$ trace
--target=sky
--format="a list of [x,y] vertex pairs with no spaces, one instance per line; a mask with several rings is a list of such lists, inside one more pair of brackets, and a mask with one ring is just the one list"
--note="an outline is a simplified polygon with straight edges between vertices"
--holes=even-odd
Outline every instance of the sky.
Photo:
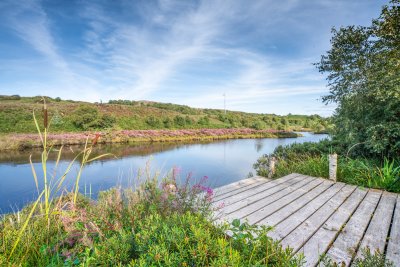
[[106,102],[111,99],[146,100],[181,104],[202,108],[224,108],[224,94],[226,94],[226,109],[250,112],[284,114],[318,114],[324,116],[331,115],[336,105],[324,105],[320,97],[328,93],[325,76],[319,73],[313,64],[330,48],[331,28],[350,25],[370,25],[372,19],[379,16],[381,8],[388,1],[376,0],[183,0],[92,0],[0,0],[0,94],[7,95],[18,94],[22,96],[44,95],[61,98],[94,102]]

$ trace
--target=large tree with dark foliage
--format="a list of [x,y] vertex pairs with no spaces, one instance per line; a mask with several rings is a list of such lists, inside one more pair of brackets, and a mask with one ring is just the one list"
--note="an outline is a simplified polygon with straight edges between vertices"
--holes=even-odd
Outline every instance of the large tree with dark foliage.
[[320,72],[328,74],[327,79],[330,93],[322,99],[326,103],[334,102],[338,105],[334,115],[335,129],[333,138],[343,144],[354,153],[394,158],[400,156],[400,0],[392,0],[389,4],[383,7],[380,17],[372,21],[371,27],[350,26],[332,30],[331,48],[316,65]]

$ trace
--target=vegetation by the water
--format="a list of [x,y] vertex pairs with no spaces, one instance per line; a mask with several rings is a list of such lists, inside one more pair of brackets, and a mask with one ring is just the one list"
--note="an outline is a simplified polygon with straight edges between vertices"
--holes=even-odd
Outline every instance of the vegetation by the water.
[[[146,181],[138,186],[125,189],[116,188],[101,193],[96,201],[79,194],[79,180],[85,164],[106,155],[91,157],[92,148],[97,143],[99,136],[90,142],[86,141],[86,147],[71,163],[60,178],[48,177],[47,158],[53,148],[47,143],[48,127],[45,111],[44,132],[41,132],[36,119],[35,121],[43,147],[42,160],[44,189],[40,190],[38,184],[38,176],[32,164],[33,175],[38,191],[38,197],[36,201],[19,212],[6,215],[0,219],[0,266],[96,266],[100,265],[113,266],[240,266],[248,265],[267,266],[299,266],[302,261],[301,257],[293,257],[290,249],[283,249],[278,242],[274,241],[266,235],[270,228],[251,226],[236,220],[230,225],[214,225],[211,220],[213,190],[205,185],[206,178],[191,187],[190,175],[184,184],[178,184],[176,178],[179,173],[175,170],[160,183],[157,176],[152,176],[147,172]],[[64,189],[64,178],[70,171],[70,167],[75,160],[80,160],[81,164],[72,191],[56,198],[51,198]],[[58,153],[56,168],[62,155],[62,147]],[[234,234],[229,237],[225,234],[228,229]]]
[[[339,146],[330,140],[325,140],[318,143],[312,143],[294,144],[284,147],[280,146],[270,155],[265,155],[259,159],[254,165],[258,175],[267,176],[269,171],[268,167],[270,158],[273,157],[277,158],[278,162],[276,166],[274,177],[281,177],[293,173],[300,173],[316,177],[329,177],[329,169],[328,154],[332,153]],[[344,153],[340,153],[338,157],[337,176],[338,181],[371,188],[376,188],[394,192],[400,193],[400,161],[397,159],[391,159],[385,158],[382,162],[378,159],[365,158],[361,157],[349,157]]]
[[[39,207],[30,217],[31,206],[18,213],[8,215],[0,221],[0,265],[45,266],[175,266],[299,266],[302,259],[291,257],[289,249],[282,249],[279,244],[266,236],[267,228],[252,227],[236,221],[231,225],[215,226],[207,219],[208,199],[202,203],[187,200],[188,194],[193,197],[202,187],[177,187],[175,192],[171,190],[172,181],[165,182],[162,187],[157,187],[156,181],[149,181],[137,190],[125,190],[115,189],[102,193],[96,202],[81,196],[74,205],[73,197],[68,195],[51,203],[53,211],[47,220]],[[230,238],[224,234],[229,228],[237,234]],[[21,237],[14,250],[17,237]],[[22,229],[28,219],[27,227]]]
[[[289,131],[293,130],[324,131],[331,127],[329,120],[316,115],[309,116],[301,115],[294,115],[280,116],[272,114],[259,114],[231,111],[226,111],[214,109],[199,109],[181,105],[143,101],[136,101],[118,100],[107,103],[89,103],[45,97],[51,122],[52,132],[77,132],[99,130],[137,130],[160,129],[198,129],[209,128],[213,129],[234,128],[249,128],[259,130],[264,130],[268,129]],[[32,119],[32,110],[40,111],[42,107],[43,97],[0,96],[0,133],[32,133],[36,131]],[[38,120],[42,115],[38,113]]]
[[[87,163],[109,155],[92,156],[92,150],[99,140],[99,135],[89,142],[87,138],[85,148],[70,163],[61,177],[49,176],[54,170],[48,170],[47,161],[49,155],[54,149],[48,142],[48,119],[47,106],[44,104],[44,131],[40,130],[39,123],[34,116],[34,120],[43,148],[42,155],[43,189],[39,188],[39,178],[32,164],[33,177],[39,194],[36,201],[19,212],[6,215],[0,219],[0,266],[19,266],[179,266],[299,266],[302,262],[302,257],[293,257],[291,249],[283,249],[280,244],[267,236],[269,228],[252,226],[235,219],[231,225],[217,225],[212,223],[213,210],[212,206],[213,190],[205,185],[206,177],[192,186],[190,174],[184,183],[177,183],[178,170],[174,169],[170,174],[161,181],[157,175],[152,176],[147,168],[145,174],[146,180],[129,188],[116,188],[101,193],[96,201],[79,194],[79,184],[82,171]],[[64,180],[76,160],[80,160],[80,167],[71,192],[65,188]],[[57,168],[62,155],[62,146],[58,152],[55,168]],[[225,235],[228,230],[234,234],[230,236]]]
[[[49,144],[54,145],[72,145],[85,144],[88,137],[101,136],[100,143],[126,143],[151,142],[204,141],[227,139],[260,138],[292,138],[300,136],[297,133],[277,130],[259,130],[244,128],[238,129],[196,129],[174,130],[130,130],[93,132],[71,133],[59,133],[47,135]],[[0,150],[22,150],[28,148],[37,147],[41,147],[41,140],[34,134],[9,134],[0,136]]]

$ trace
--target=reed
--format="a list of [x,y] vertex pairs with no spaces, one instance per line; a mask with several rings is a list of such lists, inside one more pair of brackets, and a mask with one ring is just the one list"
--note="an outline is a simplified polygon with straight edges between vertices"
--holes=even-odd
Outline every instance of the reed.
[[[77,175],[74,181],[73,198],[73,204],[76,204],[79,191],[79,185],[82,173],[83,170],[86,164],[104,157],[113,155],[109,153],[90,158],[93,147],[97,142],[100,137],[97,133],[91,144],[87,144],[89,139],[87,137],[84,149],[76,155],[67,167],[62,176],[56,178],[57,169],[62,155],[63,145],[58,149],[54,149],[53,146],[49,146],[47,140],[49,130],[47,106],[44,97],[43,100],[43,130],[41,130],[34,111],[33,112],[33,119],[42,145],[41,160],[41,166],[43,174],[43,189],[40,190],[39,185],[39,179],[35,168],[32,162],[31,155],[29,159],[33,176],[38,194],[38,196],[31,208],[25,220],[23,225],[19,230],[17,234],[17,238],[14,243],[11,251],[8,257],[10,259],[19,243],[21,238],[35,213],[38,206],[40,211],[36,216],[40,216],[44,215],[49,227],[50,221],[50,216],[53,214],[58,214],[60,210],[55,210],[56,204],[51,201],[64,187],[64,183],[67,176],[70,172],[75,162],[81,158],[80,167]],[[49,176],[48,163],[49,154],[53,152],[57,152],[57,157],[52,175]],[[63,192],[60,198],[58,199],[62,199]]]

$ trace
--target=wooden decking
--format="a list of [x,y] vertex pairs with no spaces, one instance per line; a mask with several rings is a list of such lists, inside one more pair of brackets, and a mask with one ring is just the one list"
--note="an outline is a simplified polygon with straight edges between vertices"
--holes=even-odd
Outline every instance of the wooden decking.
[[371,251],[379,251],[385,253],[387,259],[391,260],[396,266],[400,266],[400,198],[397,194],[371,189],[367,189],[341,183],[337,183],[321,178],[316,178],[298,174],[292,174],[275,180],[270,180],[260,177],[254,177],[215,189],[214,207],[221,207],[215,215],[218,221],[229,221],[239,218],[253,224],[275,226],[269,236],[281,241],[284,247],[288,246],[294,249],[294,253],[304,253],[307,266],[317,266],[320,254],[326,253],[330,258],[338,263],[342,262],[348,267],[356,257],[361,257],[361,248],[369,247]]

